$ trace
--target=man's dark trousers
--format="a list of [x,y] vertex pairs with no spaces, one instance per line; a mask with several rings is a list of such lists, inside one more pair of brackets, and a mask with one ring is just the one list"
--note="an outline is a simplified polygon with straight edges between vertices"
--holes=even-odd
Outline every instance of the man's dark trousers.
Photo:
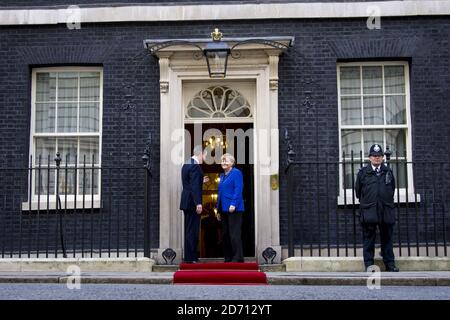
[[366,268],[374,264],[375,243],[376,235],[376,230],[378,226],[380,233],[381,252],[383,259],[383,261],[386,267],[393,266],[395,259],[393,251],[393,244],[392,237],[394,229],[394,224],[380,223],[382,224],[362,224],[363,234],[363,253],[365,266]]
[[202,194],[203,172],[199,164],[192,157],[189,162],[183,165],[181,174],[183,187],[180,202],[180,208],[184,213],[185,228],[184,257],[184,261],[189,262],[197,261],[197,245],[199,232],[200,216],[196,212],[196,207],[202,204]]
[[199,236],[200,215],[194,210],[183,210],[184,214],[184,218],[185,226],[184,230],[186,230],[187,234],[185,234],[184,257],[184,261],[189,262],[198,261],[197,252],[197,243]]

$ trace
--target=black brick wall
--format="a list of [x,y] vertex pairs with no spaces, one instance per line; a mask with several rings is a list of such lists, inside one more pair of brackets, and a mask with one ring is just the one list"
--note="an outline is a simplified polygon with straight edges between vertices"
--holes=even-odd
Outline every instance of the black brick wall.
[[[338,120],[336,74],[336,62],[343,60],[376,59],[405,60],[410,62],[413,159],[446,161],[450,143],[450,92],[450,21],[449,17],[421,18],[386,18],[381,20],[382,30],[367,30],[365,19],[317,20],[304,20],[228,21],[218,24],[222,32],[229,37],[288,35],[296,36],[295,46],[281,56],[279,74],[279,126],[290,130],[294,149],[303,161],[336,161],[338,157]],[[2,165],[21,167],[27,166],[29,140],[31,71],[33,67],[55,65],[99,65],[104,67],[103,165],[141,165],[141,154],[145,147],[145,139],[150,131],[153,137],[154,175],[154,193],[151,201],[153,241],[158,239],[159,128],[159,71],[156,58],[141,56],[143,49],[142,40],[153,38],[169,38],[175,34],[181,38],[206,38],[212,28],[218,25],[217,21],[211,22],[192,22],[82,24],[81,30],[68,30],[64,25],[50,26],[4,26],[0,28],[0,161]],[[313,175],[302,180],[306,187],[309,182],[314,186],[305,193],[301,187],[295,196],[296,206],[301,207],[304,215],[317,212]],[[280,169],[280,209],[282,244],[287,242],[286,183],[285,177]],[[14,185],[16,195],[27,195],[22,183],[2,185],[4,194],[11,194],[7,187]],[[3,216],[11,226],[19,224],[18,215],[10,214]],[[125,194],[114,199],[125,213],[127,199]],[[449,185],[447,178],[442,185],[448,213]],[[286,160],[283,140],[280,155],[282,163]],[[309,91],[311,105],[303,104]],[[123,110],[128,101],[134,106],[128,111]],[[126,187],[126,182],[118,186],[117,192]],[[336,205],[333,193],[329,204]]]

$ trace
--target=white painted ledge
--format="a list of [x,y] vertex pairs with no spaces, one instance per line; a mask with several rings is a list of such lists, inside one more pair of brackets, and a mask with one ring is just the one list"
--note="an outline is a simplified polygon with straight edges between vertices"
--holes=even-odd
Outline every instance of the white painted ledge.
[[[101,208],[101,203],[99,197],[95,196],[93,202],[90,197],[86,197],[84,201],[82,200],[82,196],[79,196],[76,202],[72,199],[68,199],[66,205],[65,201],[64,196],[61,196],[61,205],[60,210],[62,211],[71,209],[83,210],[83,207],[86,212],[92,209],[97,209]],[[37,214],[38,208],[41,212],[47,210],[47,196],[42,196],[39,202],[35,198],[31,203],[31,209],[29,202],[22,202],[22,212],[30,211],[30,210]],[[48,202],[48,210],[56,210],[56,201],[54,196],[51,196]]]
[[129,22],[178,21],[225,20],[279,19],[333,18],[345,18],[368,17],[378,11],[381,17],[404,16],[425,16],[450,15],[450,0],[429,0],[425,1],[411,0],[400,1],[365,2],[291,3],[232,4],[214,5],[210,4],[196,5],[127,5],[114,7],[110,6],[98,7],[81,7],[78,12],[71,9],[52,8],[48,9],[22,9],[0,10],[0,25],[64,24],[68,22],[90,23],[115,22]]
[[[399,203],[413,205],[417,201],[418,205],[421,201],[421,195],[408,192],[408,196],[406,198],[406,190],[404,189],[400,189],[400,194],[398,195],[397,189],[395,192],[393,199],[394,199],[394,203]],[[345,196],[343,190],[341,190],[341,194],[338,196],[338,200],[337,204],[340,206],[345,206],[345,205],[349,206],[353,205],[353,200],[355,205],[359,205],[359,200],[355,197],[352,194],[352,190],[347,188]]]
[[[292,257],[284,260],[282,263],[286,265],[286,272],[360,272],[364,271],[364,263],[362,257]],[[450,271],[450,259],[446,257],[423,257],[396,257],[395,262],[401,271]],[[376,258],[375,263],[382,270],[384,270],[383,262],[380,258]]]
[[24,258],[20,259],[16,258],[8,259],[0,259],[0,272],[66,272],[69,267],[78,266],[81,272],[152,272],[152,266],[156,263],[153,259],[141,257],[136,258],[47,258]]

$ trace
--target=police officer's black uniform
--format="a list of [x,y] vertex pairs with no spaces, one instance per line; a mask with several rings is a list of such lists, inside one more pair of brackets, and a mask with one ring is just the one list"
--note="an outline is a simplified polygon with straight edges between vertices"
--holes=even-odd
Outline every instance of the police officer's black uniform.
[[[395,180],[391,169],[382,163],[375,171],[371,164],[360,169],[358,173],[355,185],[356,196],[360,201],[360,221],[362,225],[363,233],[363,253],[365,266],[366,268],[374,264],[374,258],[376,231],[378,225],[380,233],[381,247],[381,252],[386,269],[386,271],[399,271],[395,265],[392,238],[395,223],[394,202]],[[383,151],[379,145],[374,145],[370,148],[369,155],[383,155]]]

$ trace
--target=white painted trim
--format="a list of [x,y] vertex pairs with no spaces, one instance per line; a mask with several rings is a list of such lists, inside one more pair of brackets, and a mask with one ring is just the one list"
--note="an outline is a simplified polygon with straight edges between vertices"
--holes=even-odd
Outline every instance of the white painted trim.
[[[22,211],[27,211],[31,210],[37,214],[38,207],[41,213],[47,210],[47,196],[41,196],[39,202],[36,196],[31,203],[31,209],[29,202],[22,202]],[[76,208],[78,210],[83,210],[83,201],[82,196],[77,196],[76,207],[75,205],[74,196],[68,196],[66,205],[64,196],[61,196],[61,211],[68,210],[72,210]],[[89,212],[90,209],[96,209],[101,208],[101,203],[99,195],[94,195],[94,201],[90,200],[93,197],[85,195],[84,208],[85,212]],[[48,210],[56,210],[56,196],[52,195],[53,196],[49,196]]]
[[[417,200],[417,203],[420,203],[421,199],[421,195],[417,193],[417,194],[412,193],[414,192],[408,191],[408,196],[406,199],[406,189],[399,189],[400,193],[398,196],[398,190],[397,188],[394,194],[394,203],[405,203],[414,204]],[[345,206],[345,205],[349,207],[353,205],[353,199],[352,190],[347,188],[346,193],[346,198],[344,201],[344,195],[342,192],[338,197],[338,205],[341,206]],[[354,201],[354,205],[359,205],[359,201],[355,196]]]
[[[341,152],[342,148],[342,139],[341,130],[392,129],[406,129],[406,159],[408,163],[412,161],[412,138],[411,129],[412,125],[411,120],[410,91],[409,63],[405,61],[381,61],[379,62],[360,62],[338,63],[336,67],[337,73],[338,110],[338,124],[339,146],[339,158],[341,162],[343,161]],[[383,112],[385,112],[386,106],[385,102],[384,73],[384,66],[391,65],[403,65],[404,69],[405,83],[405,93],[400,95],[405,95],[406,117],[406,124],[394,125],[341,125],[341,102],[340,79],[340,67],[357,66],[357,67],[366,66],[382,66],[383,74]],[[408,166],[407,171],[408,191],[409,189],[408,200],[406,197],[406,188],[400,189],[400,202],[414,202],[414,180],[412,166]],[[341,164],[339,167],[339,188],[338,205],[344,205],[344,193],[347,201],[347,205],[352,203],[353,199],[352,190],[347,188],[344,192],[343,184],[343,172]],[[362,68],[360,68],[361,76],[361,90],[363,90]],[[398,202],[397,195],[398,188],[395,192],[394,202]],[[363,156],[365,160],[367,150],[363,150]],[[362,92],[358,95],[353,96],[367,96]],[[361,134],[361,145],[364,145],[363,138]],[[417,195],[417,201],[420,201],[420,195]],[[355,158],[359,158],[359,154],[355,154]],[[356,200],[355,204],[359,204],[358,198]],[[404,156],[398,159],[405,160]],[[382,143],[386,146],[386,140]],[[361,99],[361,106],[363,103],[363,99]],[[361,115],[363,120],[363,112]],[[384,122],[387,120],[385,116]],[[346,97],[349,95],[343,95]]]
[[[99,141],[99,155],[98,164],[94,164],[94,168],[98,168],[101,167],[102,154],[102,135],[103,101],[103,67],[77,67],[70,66],[66,67],[54,67],[34,68],[32,71],[31,114],[29,154],[35,156],[34,147],[35,149],[34,138],[38,137],[98,137]],[[35,133],[36,92],[36,74],[42,72],[100,72],[99,87],[99,101],[95,101],[99,103],[99,132],[85,132],[79,133],[75,132],[65,133]],[[33,178],[31,182],[32,210],[37,209],[37,196],[35,193],[35,179]],[[98,186],[99,194],[94,195],[95,199],[100,198],[101,190],[101,170],[98,169]],[[56,200],[55,196],[50,195],[50,208],[55,208]],[[79,127],[79,107],[80,101],[77,99],[77,131]],[[24,202],[22,205],[23,210],[29,210],[28,202]],[[78,172],[83,169],[83,168],[78,157]],[[57,127],[57,112],[58,108],[56,108],[55,119],[55,131]],[[45,195],[41,195],[41,202],[48,197]],[[56,98],[55,103],[58,104],[58,93],[56,90]],[[33,162],[31,165],[35,168],[35,158],[33,158]],[[79,74],[78,77],[78,91],[80,90],[79,83]],[[49,168],[54,169],[55,165],[52,164]],[[92,169],[91,164],[85,169]],[[27,197],[31,196],[28,188]],[[42,166],[44,171],[48,166]],[[28,176],[28,184],[30,180],[29,171]],[[61,171],[65,169],[65,167],[61,167]],[[58,90],[58,83],[55,89]],[[60,201],[64,201],[63,196]],[[81,196],[80,195],[77,191],[77,196]],[[72,166],[68,166],[68,168],[72,168]],[[68,199],[72,196],[68,195]],[[46,199],[45,201],[45,209],[46,207]],[[77,153],[80,154],[78,149]],[[99,200],[94,200],[97,201],[99,204]]]
[[[375,7],[378,9],[381,17],[404,16],[435,16],[450,15],[450,0],[430,0],[426,1],[406,0],[404,1],[361,2],[293,3],[229,4],[215,5],[211,4],[193,5],[137,5],[111,6],[84,8],[80,8],[80,23],[117,22],[126,22],[179,21],[231,20],[278,19],[338,18],[368,18]],[[73,9],[65,8],[35,9],[24,9],[0,10],[0,25],[22,25],[53,24],[73,22]]]
[[[212,119],[200,119],[202,120],[196,119],[186,119],[185,118],[184,123],[187,124],[204,123],[202,124],[211,123],[219,123],[217,122],[224,123],[251,123],[255,122],[251,119],[253,118],[226,118],[226,119],[226,121],[223,121],[224,118],[216,118]],[[221,119],[222,121],[218,121],[218,119]]]
[[402,128],[407,129],[409,128],[408,125],[403,124],[399,125],[343,125],[342,124],[341,129],[348,130],[369,129],[397,129]]

